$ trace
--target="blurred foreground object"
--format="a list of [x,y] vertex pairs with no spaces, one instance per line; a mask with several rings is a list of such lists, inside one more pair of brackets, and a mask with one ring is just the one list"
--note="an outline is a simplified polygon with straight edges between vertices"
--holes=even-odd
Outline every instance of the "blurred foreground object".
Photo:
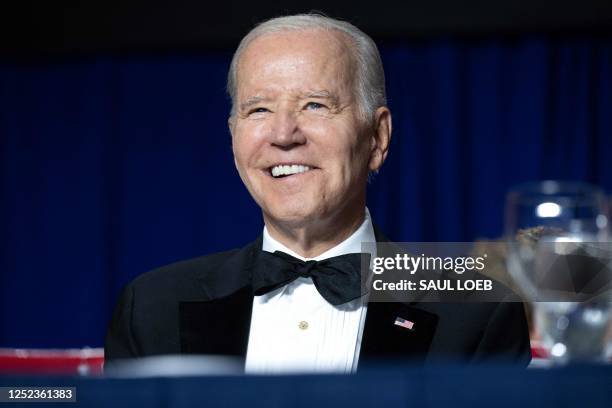
[[542,345],[554,362],[562,363],[577,361],[605,362],[610,360],[611,334],[611,299],[612,250],[605,197],[599,188],[586,184],[574,182],[543,181],[521,185],[508,193],[506,204],[505,234],[508,251],[507,261],[508,269],[526,299],[533,304],[536,332],[540,335]]
[[0,375],[31,375],[35,374],[58,375],[100,375],[102,372],[104,358],[103,348],[91,348],[60,350],[50,349],[18,349],[0,348]]
[[104,372],[106,377],[121,378],[175,377],[188,376],[211,376],[240,375],[244,374],[244,362],[239,358],[228,356],[184,355],[165,355],[163,356],[155,356],[135,359],[115,360],[105,366]]

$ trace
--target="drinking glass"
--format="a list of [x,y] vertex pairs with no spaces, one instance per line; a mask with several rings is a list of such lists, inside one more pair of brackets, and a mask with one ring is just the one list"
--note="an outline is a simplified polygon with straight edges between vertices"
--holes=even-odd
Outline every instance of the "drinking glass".
[[535,330],[552,362],[563,364],[572,361],[601,362],[609,361],[612,350],[612,317],[611,302],[612,248],[610,244],[609,225],[605,195],[599,188],[585,183],[573,182],[545,181],[523,184],[513,189],[507,194],[505,216],[505,234],[508,252],[507,261],[508,270],[522,292],[523,297],[533,305]]

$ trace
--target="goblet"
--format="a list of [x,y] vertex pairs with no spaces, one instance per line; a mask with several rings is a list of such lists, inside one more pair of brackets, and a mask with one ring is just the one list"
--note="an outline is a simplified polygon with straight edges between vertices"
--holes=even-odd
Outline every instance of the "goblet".
[[544,181],[520,185],[509,192],[506,199],[505,234],[508,249],[507,264],[508,270],[527,300],[533,304],[535,329],[541,340],[542,345],[554,362],[563,364],[572,361],[600,362],[609,360],[611,329],[611,296],[612,248],[610,244],[609,224],[605,197],[601,189],[585,183],[573,182]]

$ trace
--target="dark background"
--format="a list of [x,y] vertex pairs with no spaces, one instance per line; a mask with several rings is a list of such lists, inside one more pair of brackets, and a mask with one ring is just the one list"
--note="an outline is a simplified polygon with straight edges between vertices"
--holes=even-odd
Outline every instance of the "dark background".
[[259,20],[283,14],[316,10],[354,22],[378,42],[385,65],[389,103],[394,116],[394,131],[389,159],[370,187],[368,203],[375,222],[395,241],[461,241],[502,235],[504,195],[511,186],[530,180],[556,179],[588,181],[612,193],[612,1],[443,1],[299,3],[231,2],[118,3],[104,2],[6,3],[0,15],[0,347],[74,347],[102,345],[104,330],[119,290],[128,281],[146,270],[174,261],[246,244],[262,231],[261,217],[234,169],[226,120],[230,105],[224,89],[227,69],[236,42]]
[[249,2],[240,0],[210,1],[94,1],[18,2],[6,2],[0,14],[0,28],[4,31],[0,43],[3,50],[15,54],[57,54],[78,53],[162,51],[173,52],[182,49],[199,49],[207,52],[212,48],[232,50],[243,36],[258,22],[275,16],[319,10],[330,16],[351,21],[378,41],[390,40],[423,39],[445,36],[489,36],[496,37],[529,33],[560,34],[594,32],[599,33],[608,32],[612,23],[612,3],[608,0],[488,0],[370,1],[357,0],[325,1],[276,1],[264,0]]

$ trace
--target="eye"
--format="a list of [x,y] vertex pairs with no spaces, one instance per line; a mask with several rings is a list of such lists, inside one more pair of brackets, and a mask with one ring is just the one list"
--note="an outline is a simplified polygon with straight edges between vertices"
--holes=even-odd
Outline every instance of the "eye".
[[252,109],[248,112],[249,116],[250,114],[259,113],[263,113],[268,112],[270,111],[266,108],[262,107],[257,107]]
[[305,107],[307,109],[312,110],[316,110],[326,108],[326,106],[320,103],[316,102],[308,102]]

